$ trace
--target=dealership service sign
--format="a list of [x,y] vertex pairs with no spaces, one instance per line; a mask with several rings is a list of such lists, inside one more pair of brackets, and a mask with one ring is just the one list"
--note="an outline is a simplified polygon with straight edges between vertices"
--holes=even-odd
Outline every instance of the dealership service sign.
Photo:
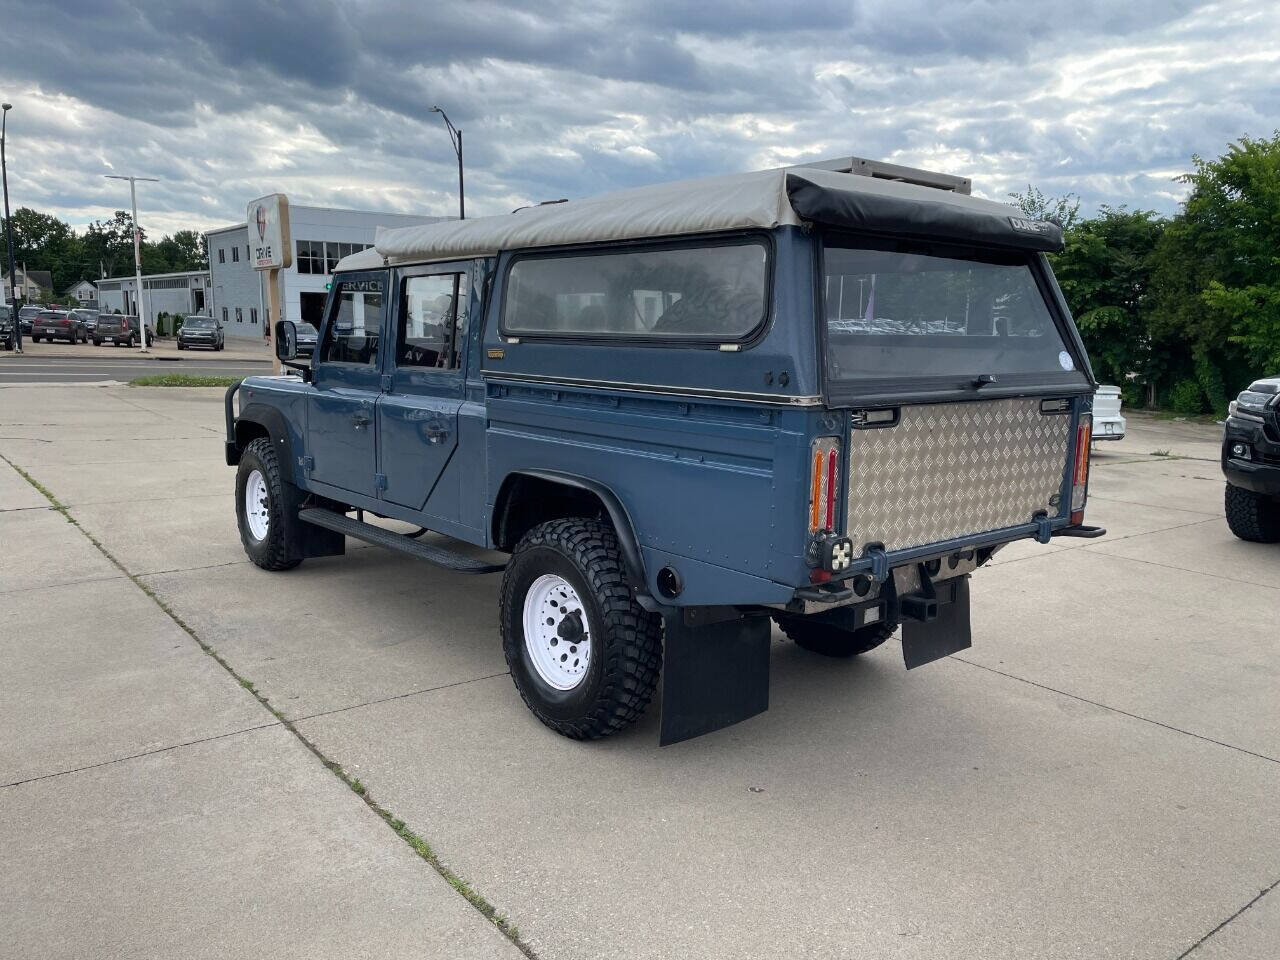
[[290,237],[288,204],[287,197],[282,194],[273,194],[251,202],[247,208],[247,222],[252,263],[257,270],[285,269],[292,265],[292,246]]

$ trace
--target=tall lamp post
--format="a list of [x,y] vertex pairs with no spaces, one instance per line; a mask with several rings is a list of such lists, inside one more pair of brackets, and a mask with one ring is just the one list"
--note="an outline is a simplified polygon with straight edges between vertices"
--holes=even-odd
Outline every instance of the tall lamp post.
[[139,318],[141,352],[147,353],[146,311],[143,296],[143,284],[141,270],[140,247],[140,229],[138,221],[136,198],[136,181],[153,182],[158,182],[158,178],[151,178],[116,175],[104,175],[104,178],[126,180],[130,182],[134,238],[135,270],[138,314]]
[[462,131],[453,125],[443,110],[437,106],[432,106],[431,111],[440,114],[445,123],[458,160],[459,200],[459,220],[465,220],[463,156]]
[[3,180],[4,211],[6,232],[6,243],[8,255],[8,266],[10,302],[12,314],[14,345],[16,352],[22,353],[21,327],[19,318],[20,306],[16,297],[15,262],[12,231],[7,184],[7,166],[5,159],[7,112],[12,108],[12,104],[6,102],[0,105],[0,176]]

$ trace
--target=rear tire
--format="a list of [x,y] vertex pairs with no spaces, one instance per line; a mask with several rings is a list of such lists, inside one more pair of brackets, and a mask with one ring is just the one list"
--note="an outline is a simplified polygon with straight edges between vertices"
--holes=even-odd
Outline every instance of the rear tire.
[[236,476],[236,505],[238,525],[245,552],[254,564],[266,570],[281,571],[295,567],[302,561],[296,558],[295,529],[298,519],[287,515],[288,500],[278,458],[272,441],[264,436],[250,442],[243,452]]
[[881,623],[850,630],[800,616],[787,616],[774,614],[774,619],[784,634],[801,648],[820,655],[836,658],[848,658],[865,653],[881,645],[891,637],[898,627],[897,623]]
[[602,738],[625,728],[643,716],[657,683],[662,659],[662,620],[640,608],[625,578],[621,552],[613,528],[596,520],[569,518],[546,522],[534,528],[517,544],[505,572],[501,591],[500,622],[504,652],[514,683],[527,706],[541,722],[563,736],[581,740]]
[[1225,493],[1225,513],[1230,530],[1236,537],[1250,542],[1267,543],[1280,542],[1280,500],[1250,491],[1227,483]]

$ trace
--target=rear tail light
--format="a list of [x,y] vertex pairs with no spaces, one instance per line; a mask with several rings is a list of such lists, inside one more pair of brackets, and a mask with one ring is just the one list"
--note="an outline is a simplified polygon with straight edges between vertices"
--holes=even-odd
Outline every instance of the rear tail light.
[[822,530],[834,530],[836,522],[836,500],[839,484],[839,444],[837,438],[823,437],[814,440],[812,446],[809,515],[809,533],[816,533]]
[[1071,498],[1071,507],[1070,524],[1075,525],[1083,522],[1089,467],[1089,451],[1091,436],[1092,418],[1091,414],[1082,414],[1077,430],[1075,457]]

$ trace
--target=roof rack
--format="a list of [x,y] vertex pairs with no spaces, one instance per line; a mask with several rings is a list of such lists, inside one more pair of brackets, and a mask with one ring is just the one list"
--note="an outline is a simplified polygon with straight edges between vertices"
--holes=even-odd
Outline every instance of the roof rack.
[[966,195],[971,194],[971,180],[967,178],[879,161],[856,157],[840,157],[834,159],[810,162],[796,165],[881,179],[894,180]]

